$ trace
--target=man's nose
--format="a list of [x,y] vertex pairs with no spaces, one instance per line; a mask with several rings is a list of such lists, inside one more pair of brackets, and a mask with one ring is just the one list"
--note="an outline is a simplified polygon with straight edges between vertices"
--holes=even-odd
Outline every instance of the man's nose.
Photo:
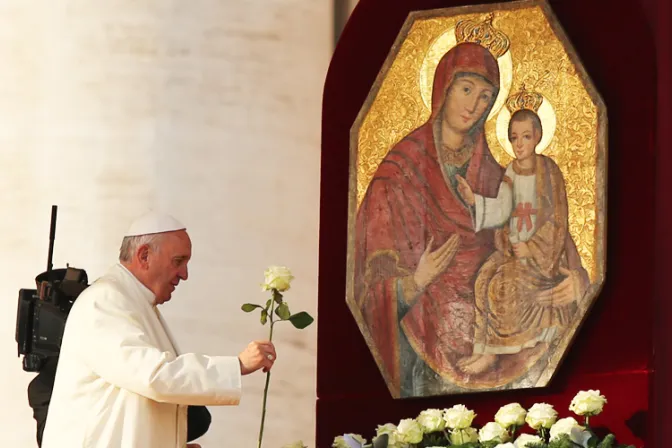
[[185,266],[178,274],[181,279],[186,281],[188,278],[188,268]]

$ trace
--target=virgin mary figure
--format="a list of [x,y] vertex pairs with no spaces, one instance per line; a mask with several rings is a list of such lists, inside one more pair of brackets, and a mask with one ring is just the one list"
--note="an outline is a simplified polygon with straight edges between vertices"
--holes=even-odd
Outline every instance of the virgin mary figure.
[[[479,268],[494,251],[494,230],[474,231],[472,220],[473,210],[460,198],[456,176],[464,177],[475,193],[485,197],[496,198],[504,170],[492,156],[484,134],[484,124],[499,92],[500,74],[497,61],[488,49],[476,43],[462,41],[445,54],[438,63],[434,77],[429,120],[391,148],[377,169],[368,187],[356,217],[354,292],[356,303],[361,312],[377,362],[388,385],[397,397],[440,395],[445,389],[446,382],[465,387],[475,380],[458,368],[458,361],[472,355],[475,317],[474,281]],[[562,282],[550,294],[573,294],[571,282]]]

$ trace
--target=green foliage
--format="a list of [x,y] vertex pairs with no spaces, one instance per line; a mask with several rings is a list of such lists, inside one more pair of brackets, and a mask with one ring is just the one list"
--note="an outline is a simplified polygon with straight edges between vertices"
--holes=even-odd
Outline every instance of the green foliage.
[[548,448],[548,445],[544,443],[528,443],[526,446],[526,448]]
[[[289,321],[296,329],[304,329],[313,323],[314,319],[311,315],[304,311],[292,315],[288,305],[283,299],[283,295],[276,290],[272,290],[273,298],[266,301],[265,307],[257,304],[250,303],[246,303],[241,306],[242,311],[248,313],[260,308],[260,322],[263,326],[270,320],[271,326],[280,321]],[[274,320],[272,314],[274,314],[280,319]],[[274,307],[275,303],[279,306]]]
[[291,316],[287,319],[292,323],[295,328],[299,329],[303,329],[307,327],[313,323],[314,319],[308,313],[304,312],[300,312]]
[[436,431],[438,432],[426,433],[424,434],[422,442],[418,446],[418,448],[422,448],[440,446],[444,446],[448,445],[445,434],[441,431]]
[[263,308],[259,305],[249,303],[245,303],[247,304],[242,305],[241,309],[245,312],[249,313],[250,312],[254,311],[257,308]]
[[280,319],[284,320],[288,320],[290,318],[291,314],[288,306],[286,302],[281,302],[275,311],[277,316],[281,318]]
[[548,443],[548,448],[573,448],[580,447],[582,446],[573,442],[567,434],[563,434],[558,437],[552,441]]
[[597,444],[596,445],[597,448],[613,448],[615,443],[615,436],[612,434],[608,434],[602,441]]
[[272,289],[272,294],[273,298],[277,304],[281,304],[283,301],[283,295],[278,291],[274,289],[273,291]]
[[481,448],[493,448],[499,444],[500,442],[497,440],[492,440],[494,441],[481,442],[480,445],[476,445],[479,446]]

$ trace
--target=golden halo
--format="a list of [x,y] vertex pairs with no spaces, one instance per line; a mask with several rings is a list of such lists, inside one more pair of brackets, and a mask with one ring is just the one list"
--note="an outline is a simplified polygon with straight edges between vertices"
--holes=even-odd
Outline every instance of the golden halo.
[[[540,154],[548,147],[552,140],[556,129],[556,115],[553,106],[545,97],[537,113],[542,124],[542,129],[543,133],[541,141],[535,150],[536,154]],[[514,152],[508,137],[508,129],[510,120],[512,115],[507,108],[503,108],[497,117],[496,126],[496,133],[498,141],[508,155],[515,158]]]
[[[426,53],[421,66],[420,73],[420,88],[422,100],[427,108],[431,110],[431,100],[433,84],[436,68],[441,58],[451,49],[455,46],[457,42],[455,34],[455,28],[452,27],[435,39]],[[487,120],[492,119],[503,106],[511,88],[512,82],[513,67],[511,54],[508,49],[504,56],[497,58],[500,74],[500,90],[492,109],[490,112]]]

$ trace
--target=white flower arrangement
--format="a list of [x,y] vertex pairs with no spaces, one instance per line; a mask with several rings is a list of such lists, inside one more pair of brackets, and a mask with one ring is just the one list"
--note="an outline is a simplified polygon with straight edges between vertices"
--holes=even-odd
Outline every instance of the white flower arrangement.
[[[511,403],[501,407],[495,415],[493,420],[478,429],[472,425],[477,413],[461,404],[445,409],[429,409],[422,411],[415,419],[408,418],[402,419],[397,425],[390,423],[377,426],[376,433],[370,443],[359,434],[346,434],[335,438],[331,448],[534,448],[635,448],[631,445],[618,445],[613,433],[601,439],[593,432],[589,425],[589,418],[600,414],[608,400],[598,391],[580,391],[572,401],[568,409],[585,420],[581,425],[574,417],[558,418],[558,413],[551,404],[543,403],[535,403],[527,410],[519,403]],[[516,434],[527,425],[528,432]]]

